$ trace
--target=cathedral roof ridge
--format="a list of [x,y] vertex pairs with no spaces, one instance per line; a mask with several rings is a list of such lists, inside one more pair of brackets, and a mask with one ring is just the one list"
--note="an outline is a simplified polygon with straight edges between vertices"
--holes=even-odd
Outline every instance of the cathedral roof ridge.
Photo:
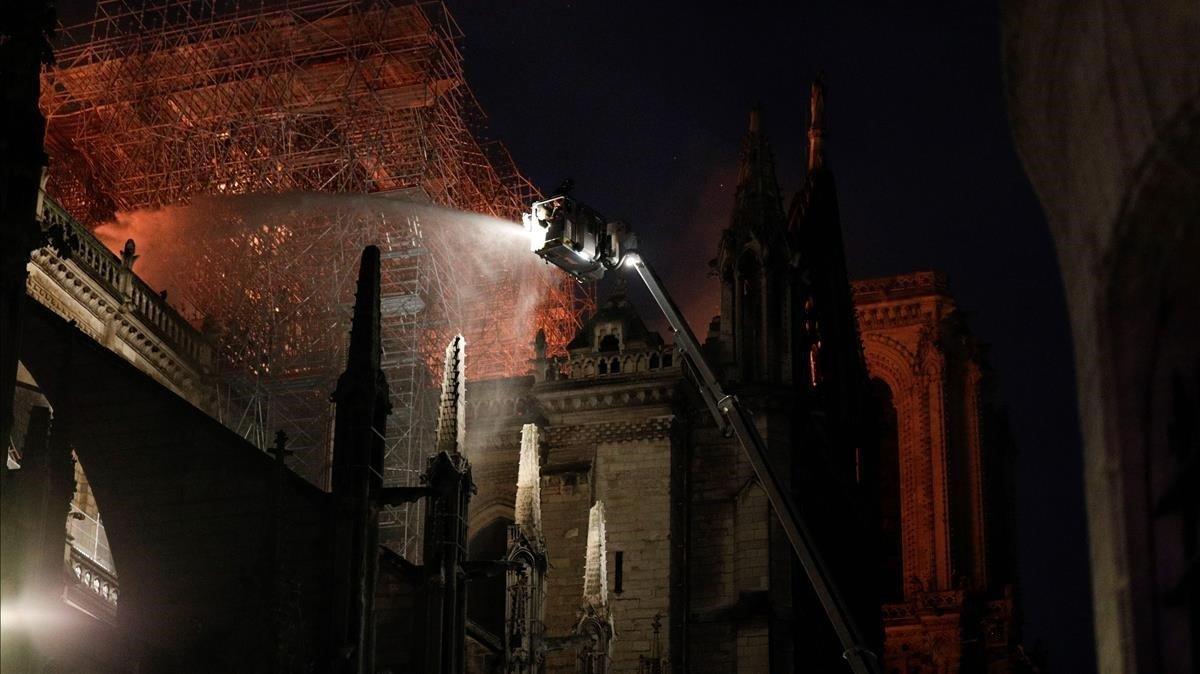
[[595,346],[597,326],[604,323],[615,323],[620,325],[622,334],[620,341],[623,346],[631,342],[643,342],[649,346],[660,346],[663,340],[659,334],[649,329],[636,307],[626,297],[624,284],[617,284],[594,314],[585,321],[567,347],[568,352],[583,349],[590,349]]

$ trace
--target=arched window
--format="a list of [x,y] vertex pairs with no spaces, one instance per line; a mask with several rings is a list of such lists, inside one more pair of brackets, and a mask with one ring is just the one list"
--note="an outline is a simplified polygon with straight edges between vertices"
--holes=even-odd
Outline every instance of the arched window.
[[738,267],[737,280],[738,284],[736,297],[738,321],[736,326],[735,341],[737,347],[738,361],[743,373],[743,379],[755,379],[761,373],[761,350],[759,346],[761,342],[763,329],[762,318],[762,276],[761,265],[756,255],[749,251],[741,256]]
[[614,334],[609,334],[602,337],[599,342],[598,349],[601,352],[616,352],[620,350],[620,341],[618,336]]
[[622,368],[620,360],[617,358],[612,358],[610,372],[614,374],[620,373]]
[[871,380],[872,391],[879,413],[879,482],[881,533],[880,568],[882,597],[883,601],[902,601],[903,596],[902,524],[901,519],[899,438],[898,433],[898,418],[892,392],[886,383],[876,378]]
[[[499,638],[503,638],[505,622],[506,598],[506,578],[503,573],[495,576],[473,580],[470,585],[470,590],[467,594],[467,614],[469,619]],[[508,529],[513,524],[513,520],[501,517],[484,526],[470,539],[468,558],[474,561],[493,561],[506,559],[508,550]]]
[[604,375],[608,374],[608,361],[605,359],[600,359],[597,366],[599,375]]
[[657,353],[652,353],[649,358],[649,369],[653,370],[658,368],[660,364],[659,357]]

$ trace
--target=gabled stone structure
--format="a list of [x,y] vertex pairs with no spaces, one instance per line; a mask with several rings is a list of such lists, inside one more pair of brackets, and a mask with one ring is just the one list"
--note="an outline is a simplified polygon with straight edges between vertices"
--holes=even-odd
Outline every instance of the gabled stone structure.
[[[716,268],[722,287],[719,330],[706,346],[719,363],[731,388],[753,412],[777,469],[787,484],[870,648],[877,651],[882,642],[875,585],[861,581],[874,575],[872,562],[878,526],[875,498],[876,465],[871,404],[846,272],[835,181],[825,151],[824,81],[812,84],[807,175],[785,215],[761,112],[754,110],[743,144],[733,215],[720,241]],[[693,430],[693,486],[729,494],[730,504],[701,500],[693,508],[691,537],[701,549],[690,556],[690,562],[729,563],[707,549],[722,538],[705,524],[717,518],[732,522],[735,595],[727,594],[695,621],[694,658],[705,663],[729,658],[717,644],[731,635],[740,646],[728,663],[777,672],[812,667],[831,670],[844,667],[835,633],[767,505],[761,489],[748,471],[740,485],[712,466],[735,465],[740,478],[747,466],[738,447],[705,429]],[[693,576],[693,587],[704,588],[703,576]]]
[[[577,646],[561,640],[578,632],[591,507],[603,500],[607,518],[608,613],[621,630],[621,641],[611,651],[610,671],[636,671],[639,664],[636,644],[649,641],[655,614],[669,615],[674,598],[681,596],[682,548],[672,542],[684,526],[680,513],[672,514],[672,495],[682,495],[683,474],[681,428],[675,424],[677,405],[684,397],[683,373],[676,352],[646,327],[630,302],[617,295],[583,326],[565,360],[534,359],[532,377],[474,383],[469,412],[469,445],[480,480],[479,509],[472,511],[471,532],[483,537],[491,524],[513,518],[515,504],[518,463],[515,451],[523,423],[537,422],[541,441],[541,525],[549,567],[545,578],[544,633],[558,642],[546,655],[545,670],[575,672],[580,664]],[[618,553],[623,576],[620,587],[613,582]],[[600,362],[609,364],[602,375]]]

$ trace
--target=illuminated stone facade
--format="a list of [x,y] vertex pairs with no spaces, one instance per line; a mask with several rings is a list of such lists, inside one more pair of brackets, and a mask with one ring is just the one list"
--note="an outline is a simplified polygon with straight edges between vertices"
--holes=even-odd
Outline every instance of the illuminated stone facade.
[[[540,510],[548,567],[544,581],[544,639],[567,645],[580,627],[591,508],[602,500],[606,512],[608,613],[614,630],[608,672],[636,672],[650,653],[656,618],[670,630],[672,606],[679,606],[681,549],[677,546],[683,522],[671,501],[681,495],[683,448],[679,410],[684,398],[682,373],[676,353],[644,325],[623,298],[615,298],[601,308],[572,344],[569,358],[559,361],[536,357],[533,377],[470,382],[467,444],[478,492],[470,514],[471,558],[481,560],[504,558],[506,539],[502,533],[513,523],[522,425],[535,422],[541,430]],[[503,577],[477,581],[471,587],[469,618],[493,630],[504,623]],[[547,672],[575,672],[587,655],[578,646],[564,646],[545,654]],[[609,335],[617,335],[616,343],[602,341]]]
[[969,334],[941,273],[918,273],[860,281],[853,285],[865,356],[883,411],[881,503],[883,526],[885,653],[886,671],[904,674],[952,671],[993,671],[1010,658],[1017,625],[1012,596],[1012,543],[1009,512],[1011,455],[1003,422],[996,412],[984,348]]

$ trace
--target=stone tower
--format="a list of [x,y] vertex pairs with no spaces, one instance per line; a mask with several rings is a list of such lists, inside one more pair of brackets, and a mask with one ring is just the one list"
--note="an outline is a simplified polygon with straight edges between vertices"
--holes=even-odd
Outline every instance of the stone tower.
[[794,255],[792,312],[790,330],[794,356],[794,377],[803,388],[818,395],[827,412],[836,413],[847,426],[857,422],[852,413],[862,399],[867,378],[846,265],[835,180],[826,157],[825,101],[826,85],[820,76],[812,86],[810,105],[809,147],[806,180],[790,206],[787,222],[787,236]]
[[[878,655],[882,648],[876,556],[880,524],[878,508],[878,447],[876,421],[846,266],[835,179],[827,155],[826,85],[822,75],[811,86],[806,178],[790,205],[787,222],[787,237],[792,256],[788,315],[795,421],[792,427],[791,475],[796,499],[869,647]],[[845,665],[827,646],[837,638],[806,578],[794,571],[795,647],[799,664],[832,671]]]
[[886,639],[885,669],[916,673],[956,670],[1006,672],[1019,637],[1019,622],[1015,603],[1011,488],[1013,455],[1004,416],[995,404],[995,378],[986,361],[987,347],[972,335],[943,274],[928,271],[854,282],[854,293],[867,363],[881,410],[880,497],[883,522],[880,551],[883,610]]
[[[838,581],[863,631],[877,650],[881,640],[873,570],[869,561],[878,532],[878,517],[874,494],[876,469],[870,394],[845,263],[835,181],[826,156],[825,83],[819,78],[812,86],[806,178],[785,215],[761,112],[754,109],[742,147],[733,214],[719,242],[717,267],[722,293],[720,331],[708,345],[709,354],[719,355],[729,387],[752,409],[776,467],[788,482],[829,566],[840,571]],[[768,644],[761,662],[773,672],[811,666],[842,667],[839,653],[826,647],[837,640],[806,576],[792,558],[792,553],[756,482],[751,480],[731,508],[741,542],[733,558],[739,605],[760,591],[764,609],[742,608],[743,618],[735,629],[740,641],[763,639]],[[721,477],[707,475],[703,464],[733,460],[740,467],[744,462],[738,449],[698,428],[694,453],[694,484],[716,487]],[[759,517],[767,520],[760,535],[752,535],[744,528]],[[702,520],[716,515],[707,504],[697,506]],[[695,518],[698,541],[710,536]]]
[[766,137],[761,110],[757,107],[750,112],[749,128],[742,143],[734,207],[729,226],[723,233],[718,247],[717,268],[721,283],[721,359],[727,379],[733,381],[768,381],[782,383],[790,380],[784,314],[788,293],[787,281],[790,253],[785,236],[786,222],[771,149]]
[[[550,358],[536,341],[531,376],[475,383],[470,411],[472,460],[483,479],[470,530],[484,533],[524,509],[510,486],[517,482],[514,452],[522,423],[536,422],[540,431],[542,529],[549,561],[544,609],[546,634],[564,634],[577,624],[578,597],[590,587],[583,579],[592,504],[604,502],[607,549],[601,568],[609,590],[607,610],[617,628],[609,660],[612,671],[843,671],[845,664],[826,615],[802,572],[741,447],[713,424],[674,348],[649,329],[621,286],[579,330],[565,358]],[[742,145],[734,210],[718,244],[716,267],[721,281],[721,315],[704,349],[731,391],[751,410],[778,473],[787,482],[872,649],[881,651],[882,633],[874,550],[878,530],[875,457],[869,390],[844,261],[835,185],[825,150],[824,86],[814,85],[808,176],[786,211],[760,109],[752,112]],[[573,673],[584,669],[578,657],[551,651],[545,660],[546,672]]]

